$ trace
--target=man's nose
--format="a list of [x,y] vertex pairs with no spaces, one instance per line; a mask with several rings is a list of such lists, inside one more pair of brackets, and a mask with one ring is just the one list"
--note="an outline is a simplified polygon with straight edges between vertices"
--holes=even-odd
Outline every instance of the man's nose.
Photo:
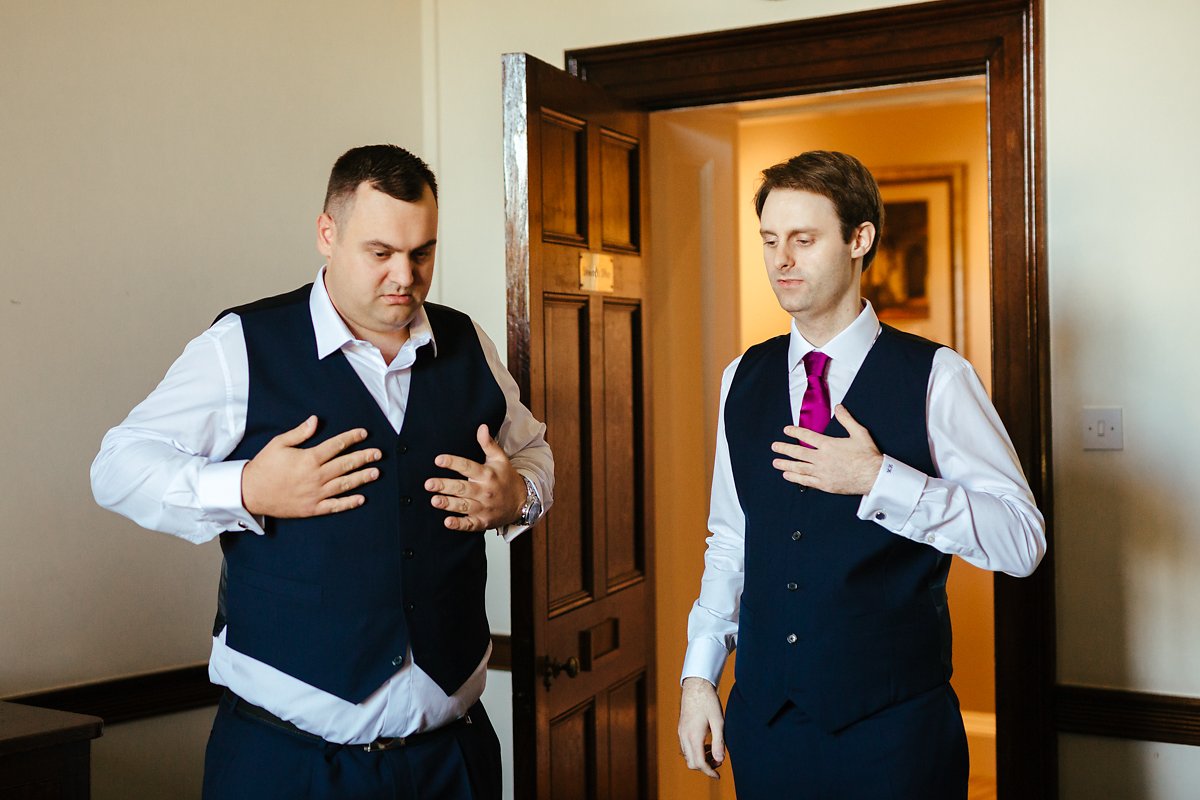
[[790,268],[794,264],[788,247],[780,246],[775,248],[771,252],[771,258],[772,266],[778,269],[783,269]]
[[408,287],[412,285],[414,280],[414,272],[411,261],[408,255],[403,253],[397,253],[390,259],[389,268],[389,279],[403,287]]

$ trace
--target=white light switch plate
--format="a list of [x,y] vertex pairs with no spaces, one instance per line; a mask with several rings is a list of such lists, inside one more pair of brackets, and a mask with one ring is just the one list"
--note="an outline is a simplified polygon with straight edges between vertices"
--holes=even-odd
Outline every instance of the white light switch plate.
[[1083,431],[1083,450],[1123,450],[1122,407],[1082,407]]

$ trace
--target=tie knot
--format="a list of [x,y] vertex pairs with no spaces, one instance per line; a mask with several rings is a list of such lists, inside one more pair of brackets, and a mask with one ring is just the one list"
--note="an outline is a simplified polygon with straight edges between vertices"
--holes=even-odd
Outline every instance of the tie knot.
[[828,366],[831,359],[828,355],[812,349],[803,358],[806,371],[808,377],[824,380],[826,377]]

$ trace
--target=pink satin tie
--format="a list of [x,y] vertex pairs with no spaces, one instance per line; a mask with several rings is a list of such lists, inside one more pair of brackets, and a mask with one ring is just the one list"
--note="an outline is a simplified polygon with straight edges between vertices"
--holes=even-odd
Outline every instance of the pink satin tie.
[[832,412],[827,377],[828,368],[831,358],[825,354],[814,350],[807,353],[803,358],[807,376],[807,384],[799,414],[798,425],[822,434],[831,420]]

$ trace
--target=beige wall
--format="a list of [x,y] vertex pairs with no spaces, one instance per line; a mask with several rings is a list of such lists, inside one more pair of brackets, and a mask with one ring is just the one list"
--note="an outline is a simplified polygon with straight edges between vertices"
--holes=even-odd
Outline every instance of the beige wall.
[[[1190,132],[1200,121],[1192,32],[1200,25],[1200,6],[1184,0],[1168,0],[1131,6],[1115,1],[1049,0],[1046,10],[1046,121],[1053,409],[1059,679],[1066,682],[1200,696],[1200,497],[1196,455],[1200,448],[1200,377],[1195,366],[1192,298],[1200,295],[1200,276],[1187,245],[1200,213],[1194,180],[1200,173],[1200,156]],[[1180,798],[1193,796],[1200,781],[1200,752],[1195,748],[1063,736],[1061,742],[1063,798]],[[1125,449],[1118,452],[1081,451],[1082,405],[1123,406]]]
[[[557,64],[566,48],[720,29],[880,7],[880,1],[674,0],[611,3],[351,0],[334,7],[303,3],[68,3],[5,5],[0,26],[0,174],[5,175],[0,226],[9,249],[0,318],[5,379],[0,591],[0,694],[204,658],[215,554],[144,532],[92,507],[85,473],[100,435],[150,389],[187,338],[225,304],[307,280],[319,262],[311,249],[311,222],[330,157],[350,144],[387,138],[423,149],[439,170],[445,193],[439,279],[442,298],[475,314],[502,341],[505,298],[498,55],[521,49]],[[1197,376],[1183,347],[1192,339],[1189,298],[1200,295],[1200,272],[1187,264],[1186,238],[1200,212],[1191,180],[1200,170],[1191,132],[1200,118],[1190,34],[1200,25],[1200,8],[1184,0],[1130,6],[1113,0],[1046,0],[1046,125],[1060,678],[1066,681],[1200,695],[1199,529],[1194,454],[1200,447]],[[1103,784],[1113,797],[1172,798],[1200,771],[1196,750],[1063,737],[1064,797],[1092,797],[1085,776],[1116,768],[1125,779]],[[1125,408],[1126,449],[1114,454],[1079,450],[1080,405],[1117,404]],[[493,616],[503,611],[507,572],[502,555],[493,561]],[[659,700],[660,715],[673,715],[675,699]]]
[[0,173],[5,176],[3,238],[9,245],[0,324],[7,387],[0,408],[6,435],[0,537],[5,555],[1,569],[0,694],[202,660],[207,655],[217,551],[149,533],[93,505],[87,470],[102,435],[154,386],[174,357],[222,308],[310,281],[320,263],[313,234],[329,164],[348,145],[376,139],[420,139],[420,42],[403,38],[418,26],[414,11],[386,0],[354,0],[328,15],[320,6],[279,2],[9,4],[0,31],[0,94],[5,98]]

